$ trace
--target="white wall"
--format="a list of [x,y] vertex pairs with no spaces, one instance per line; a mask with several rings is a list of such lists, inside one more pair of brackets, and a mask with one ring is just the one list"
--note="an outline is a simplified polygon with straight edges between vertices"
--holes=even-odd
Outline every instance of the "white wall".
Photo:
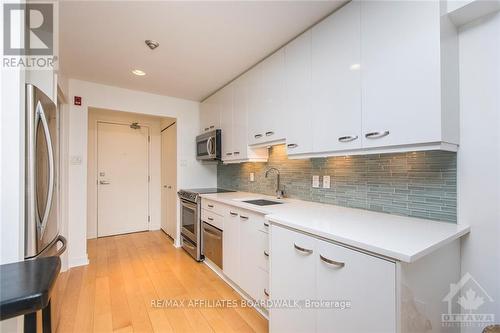
[[[480,307],[478,313],[495,313],[496,323],[500,322],[500,36],[500,12],[477,20],[461,28],[459,33],[461,134],[457,165],[458,171],[458,223],[471,224],[471,234],[462,241],[462,274],[469,272],[482,286],[494,300],[494,303],[487,302]],[[465,332],[480,332],[477,326],[461,330]]]
[[96,135],[97,131],[96,127],[97,121],[108,121],[120,123],[128,123],[137,122],[144,126],[148,127],[151,140],[150,143],[150,173],[151,179],[149,189],[149,207],[151,219],[149,226],[149,230],[159,230],[161,222],[161,122],[171,123],[176,120],[167,117],[170,121],[164,120],[165,118],[153,116],[142,115],[135,113],[122,112],[98,109],[90,109],[88,119],[87,188],[87,238],[97,238],[97,173],[96,148]]
[[82,106],[70,105],[70,125],[69,152],[70,156],[69,179],[69,235],[68,243],[69,263],[70,267],[87,264],[86,244],[87,204],[87,134],[88,110],[89,107],[177,118],[177,188],[202,187],[216,186],[216,167],[212,165],[204,165],[196,161],[194,139],[199,129],[199,103],[197,102],[120,88],[77,80],[69,79],[69,97],[71,105],[75,95],[82,97]]

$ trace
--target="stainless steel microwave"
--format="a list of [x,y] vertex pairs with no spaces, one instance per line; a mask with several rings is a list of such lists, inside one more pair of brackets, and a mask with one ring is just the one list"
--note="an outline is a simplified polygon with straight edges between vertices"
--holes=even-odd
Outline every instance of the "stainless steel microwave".
[[217,129],[212,131],[201,134],[196,137],[196,151],[198,160],[221,160],[221,129]]

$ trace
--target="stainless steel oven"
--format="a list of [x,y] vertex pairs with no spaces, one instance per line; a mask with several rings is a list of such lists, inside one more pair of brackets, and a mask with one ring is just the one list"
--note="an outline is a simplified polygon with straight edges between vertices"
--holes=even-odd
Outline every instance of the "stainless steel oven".
[[200,212],[198,203],[187,200],[181,198],[180,202],[181,204],[181,225],[182,247],[194,258],[198,261],[202,261],[201,252],[200,225]]
[[221,160],[221,129],[217,129],[200,135],[196,136],[196,152],[198,160]]

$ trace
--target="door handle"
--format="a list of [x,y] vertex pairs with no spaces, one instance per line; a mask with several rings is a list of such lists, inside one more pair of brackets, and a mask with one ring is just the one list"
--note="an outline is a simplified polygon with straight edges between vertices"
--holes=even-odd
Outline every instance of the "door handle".
[[345,264],[344,262],[340,262],[329,259],[320,254],[320,259],[327,264],[338,267],[338,268],[342,268],[346,265]]
[[[49,182],[47,192],[47,199],[43,216],[40,220],[40,239],[42,238],[48,219],[52,202],[53,190],[55,178],[55,169],[52,143],[50,133],[46,116],[44,111],[40,102],[38,102],[36,110],[36,114],[37,118],[41,121],[43,129],[45,134],[45,138],[47,147],[49,170]],[[35,134],[35,141],[36,139],[36,132]]]
[[357,135],[353,136],[343,136],[338,138],[338,141],[344,143],[351,142],[359,138],[358,137]]
[[294,248],[300,252],[305,254],[308,255],[309,255],[313,253],[313,250],[312,249],[308,249],[301,247],[294,243]]
[[365,134],[365,137],[369,139],[376,139],[384,137],[390,134],[390,133],[387,129],[386,131],[380,132],[372,132]]
[[111,183],[109,182],[104,180],[100,180],[99,183],[101,185],[108,185]]

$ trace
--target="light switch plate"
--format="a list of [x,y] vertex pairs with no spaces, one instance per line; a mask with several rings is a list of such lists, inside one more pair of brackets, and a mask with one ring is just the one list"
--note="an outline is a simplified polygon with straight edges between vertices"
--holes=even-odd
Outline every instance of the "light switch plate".
[[78,155],[75,155],[71,156],[70,160],[72,165],[81,165],[82,163],[82,157]]
[[319,185],[319,175],[313,175],[312,182],[312,186],[313,188],[317,188],[321,187]]
[[255,176],[254,172],[251,172],[249,177],[250,181],[250,182],[254,182],[255,180]]
[[323,178],[323,188],[330,188],[330,176],[328,175],[324,175]]

